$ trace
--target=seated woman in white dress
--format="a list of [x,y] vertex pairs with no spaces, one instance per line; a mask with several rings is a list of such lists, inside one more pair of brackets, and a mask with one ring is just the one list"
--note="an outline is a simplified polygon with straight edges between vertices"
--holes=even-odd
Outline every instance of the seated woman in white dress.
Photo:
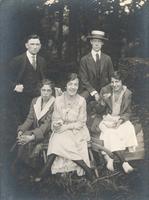
[[36,182],[41,180],[42,178],[46,177],[47,173],[50,169],[52,174],[72,171],[76,170],[79,175],[83,175],[84,170],[87,178],[91,180],[93,178],[92,173],[90,166],[88,151],[87,143],[90,139],[89,131],[86,125],[86,117],[87,119],[86,110],[86,103],[85,99],[78,94],[77,93],[79,85],[79,81],[78,77],[76,73],[70,73],[68,77],[66,84],[66,90],[61,96],[57,97],[54,106],[54,110],[52,120],[53,133],[49,141],[48,149],[47,154],[48,155],[47,162],[45,166],[41,172],[38,178],[35,179]]
[[[105,110],[106,114],[103,116],[103,120],[100,122],[99,127],[101,131],[100,139],[104,141],[104,146],[112,152],[114,152],[120,159],[122,163],[122,167],[125,173],[130,173],[128,172],[133,171],[133,167],[127,162],[126,163],[125,159],[123,155],[123,152],[127,147],[130,152],[135,151],[135,149],[137,145],[137,140],[134,127],[132,123],[128,120],[130,120],[131,112],[131,98],[132,94],[130,90],[125,86],[122,83],[122,79],[121,74],[117,71],[112,75],[110,84],[102,88],[100,94],[101,99],[100,100],[100,106],[103,106]],[[107,162],[107,168],[112,171],[114,170],[113,163],[113,159],[111,159],[108,155],[104,155]]]

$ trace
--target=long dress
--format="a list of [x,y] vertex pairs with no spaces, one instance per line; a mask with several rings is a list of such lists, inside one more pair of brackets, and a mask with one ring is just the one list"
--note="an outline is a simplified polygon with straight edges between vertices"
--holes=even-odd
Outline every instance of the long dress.
[[77,94],[71,103],[67,101],[67,97],[66,93],[65,93],[58,97],[57,97],[55,102],[52,123],[53,124],[61,120],[61,122],[65,125],[70,125],[71,128],[63,131],[53,131],[53,134],[50,139],[49,142],[48,148],[47,155],[49,155],[53,153],[57,155],[58,155],[55,160],[52,166],[51,170],[53,174],[60,172],[60,173],[65,172],[73,171],[76,170],[78,175],[82,175],[84,171],[71,160],[84,160],[87,165],[90,166],[89,158],[88,153],[87,143],[90,139],[90,137],[88,129],[86,125],[86,103],[84,98]]
[[135,149],[137,145],[137,140],[134,127],[132,123],[128,120],[123,123],[117,128],[112,128],[112,123],[113,123],[117,122],[120,118],[119,113],[120,115],[120,109],[122,101],[123,96],[126,90],[126,87],[123,87],[123,89],[120,94],[117,101],[115,98],[114,93],[112,95],[112,114],[108,114],[105,116],[104,116],[102,121],[100,122],[99,127],[101,131],[100,139],[104,141],[104,146],[112,152],[117,151],[124,150],[128,147],[129,150],[131,147],[131,151],[135,151]]

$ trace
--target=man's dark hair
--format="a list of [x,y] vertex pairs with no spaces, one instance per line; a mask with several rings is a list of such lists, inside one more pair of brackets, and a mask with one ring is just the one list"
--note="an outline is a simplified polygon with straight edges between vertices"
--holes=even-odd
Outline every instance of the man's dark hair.
[[39,39],[40,41],[40,37],[36,34],[31,34],[33,35],[30,35],[26,38],[25,43],[26,43],[31,39]]

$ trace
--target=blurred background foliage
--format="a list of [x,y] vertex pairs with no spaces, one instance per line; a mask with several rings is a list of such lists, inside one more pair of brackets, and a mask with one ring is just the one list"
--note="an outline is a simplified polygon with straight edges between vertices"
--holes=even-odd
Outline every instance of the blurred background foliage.
[[[149,47],[148,34],[149,36],[149,2],[146,0],[74,0],[33,0],[29,1],[23,0],[0,0],[1,16],[1,25],[2,31],[1,40],[3,52],[2,57],[3,63],[24,50],[24,39],[27,35],[35,32],[41,36],[43,45],[42,54],[50,61],[57,61],[57,60],[66,62],[79,61],[81,56],[82,56],[89,51],[89,45],[86,37],[92,29],[97,29],[105,31],[109,41],[105,44],[104,51],[108,53],[112,56],[114,64],[116,65],[121,56],[126,56],[122,54],[139,54],[140,57],[148,57]],[[122,48],[124,52],[120,52]]]

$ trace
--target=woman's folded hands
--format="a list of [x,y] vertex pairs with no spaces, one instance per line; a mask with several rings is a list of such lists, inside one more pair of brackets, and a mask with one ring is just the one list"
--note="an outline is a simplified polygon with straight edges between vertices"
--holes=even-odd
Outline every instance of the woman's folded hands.
[[19,131],[18,133],[17,142],[19,145],[24,145],[34,140],[35,140],[35,138],[34,134],[26,134],[26,132],[22,133],[24,132]]
[[74,122],[67,124],[63,124],[63,122],[59,121],[54,123],[53,124],[53,128],[54,132],[58,132],[61,133],[68,130],[75,130],[73,129],[78,130],[82,128],[82,123],[80,122]]

